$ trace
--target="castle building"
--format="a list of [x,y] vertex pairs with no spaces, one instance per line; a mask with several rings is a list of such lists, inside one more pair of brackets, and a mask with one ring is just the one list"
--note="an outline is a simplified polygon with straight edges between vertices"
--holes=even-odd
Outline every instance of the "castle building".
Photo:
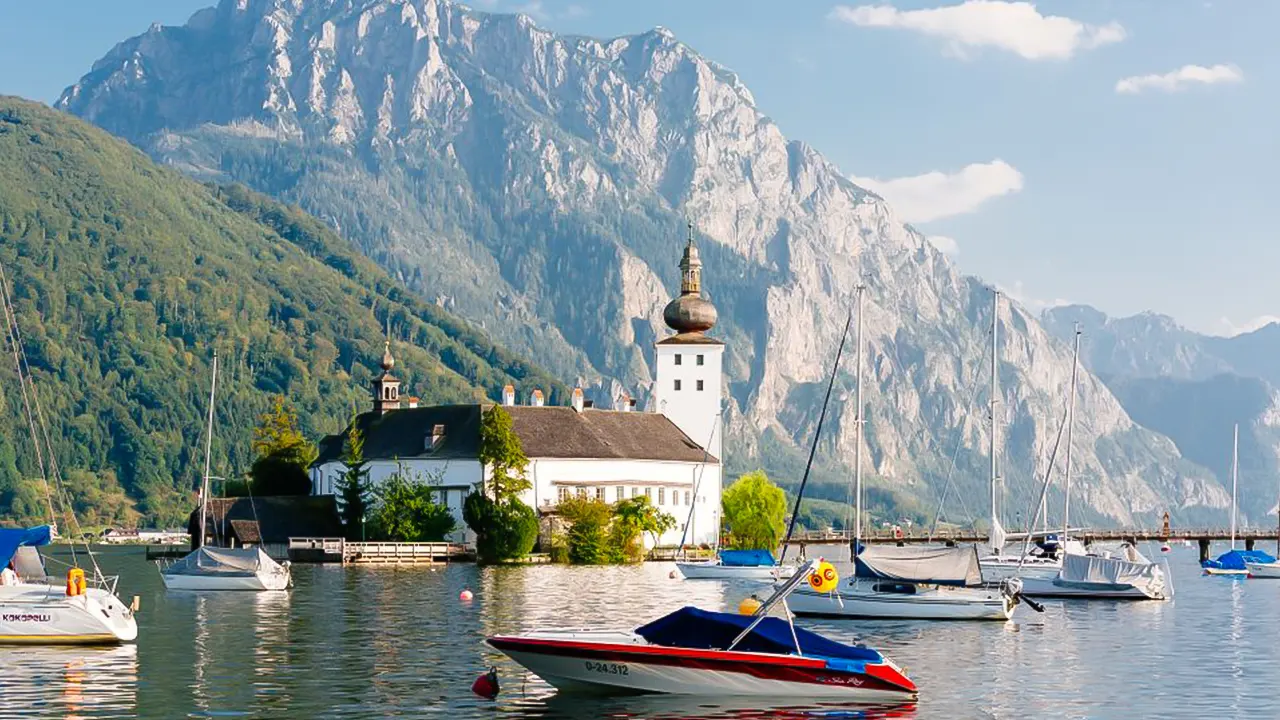
[[[612,502],[645,494],[658,509],[675,517],[676,527],[658,540],[662,545],[715,542],[719,529],[722,476],[722,377],[723,343],[706,335],[718,319],[714,306],[701,296],[701,263],[691,232],[679,265],[682,273],[681,294],[664,308],[664,321],[675,333],[657,342],[654,405],[642,412],[634,410],[634,401],[624,395],[613,409],[594,408],[576,388],[567,406],[548,405],[542,389],[531,389],[527,404],[518,403],[514,386],[505,386],[501,403],[513,419],[513,427],[530,462],[525,472],[532,485],[521,499],[544,515],[552,515],[560,501],[575,494]],[[462,519],[463,501],[488,478],[478,459],[481,416],[492,404],[418,406],[415,397],[406,403],[400,395],[401,382],[390,373],[396,364],[388,341],[381,363],[382,372],[372,381],[372,410],[355,418],[365,438],[364,452],[371,482],[376,484],[397,473],[438,487],[438,499],[451,509],[459,526],[452,540],[469,542],[474,539]],[[310,472],[314,495],[334,495],[346,467],[340,462],[345,433],[324,438]]]

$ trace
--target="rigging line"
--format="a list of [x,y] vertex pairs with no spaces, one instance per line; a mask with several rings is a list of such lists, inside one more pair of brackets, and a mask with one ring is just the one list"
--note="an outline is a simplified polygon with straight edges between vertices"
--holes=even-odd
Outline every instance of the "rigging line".
[[[1069,409],[1064,408],[1062,421],[1060,425],[1049,457],[1040,494],[1036,502],[1034,516],[1029,528],[1034,530],[1036,524],[1040,519],[1040,513],[1043,509],[1047,518],[1047,505],[1045,501],[1061,440],[1068,421]],[[1023,550],[1020,556],[1019,567],[1025,559],[1030,548],[1032,533],[1028,532],[1024,542]],[[1063,554],[1067,546],[1065,534],[1060,542]]]
[[805,470],[798,488],[796,499],[777,563],[780,567],[785,559],[788,543],[794,529],[803,495],[803,491],[807,483],[813,462],[821,430],[836,377],[840,360],[852,320],[853,315],[851,311],[847,317],[833,365],[829,383],[819,417]]
[[[965,439],[963,428],[957,437],[943,489],[940,495],[938,507],[927,539],[931,542],[937,530],[945,503],[954,482],[954,473],[957,467],[958,453]],[[975,378],[970,395],[964,408],[964,414],[967,418],[979,391],[980,385]],[[974,525],[974,518],[963,499],[963,494],[958,493],[957,498],[969,521],[970,525]],[[979,360],[978,366],[981,366],[986,359],[988,348],[987,343],[983,343],[983,353]],[[985,337],[990,337],[990,331],[985,331]]]
[[[684,548],[685,542],[689,527],[691,527],[698,500],[698,494],[709,456],[709,447],[713,443],[717,428],[720,427],[723,413],[723,409],[717,413],[710,437],[707,444],[704,448],[704,456],[693,489],[693,500],[682,533],[680,544],[675,555],[679,557]],[[720,532],[718,526],[716,530],[715,544],[718,548]],[[722,469],[721,485],[723,492],[723,485],[724,479]],[[724,464],[724,458],[719,458],[723,470]]]
[[42,446],[38,437],[28,395],[26,382],[19,354],[20,340],[17,335],[15,311],[12,307],[7,285],[7,278],[2,264],[0,267],[0,304],[3,308],[6,336],[12,350],[23,406],[36,456],[37,466],[44,489],[50,522],[56,525],[58,518],[53,506],[52,495],[46,472]]
[[[81,530],[74,513],[74,507],[63,482],[54,447],[43,412],[38,390],[28,357],[23,346],[20,329],[8,290],[7,278],[1,278],[0,284],[13,321],[13,329],[16,339],[17,354],[21,357],[21,363],[25,368],[27,380],[30,384],[31,398],[36,420],[43,438],[46,451],[49,475],[53,480],[51,485],[46,478],[46,487],[52,487],[67,519],[67,525],[73,539],[81,535]],[[104,579],[90,545],[86,540],[85,549],[90,559],[97,580]],[[78,562],[74,541],[70,545],[73,561]]]

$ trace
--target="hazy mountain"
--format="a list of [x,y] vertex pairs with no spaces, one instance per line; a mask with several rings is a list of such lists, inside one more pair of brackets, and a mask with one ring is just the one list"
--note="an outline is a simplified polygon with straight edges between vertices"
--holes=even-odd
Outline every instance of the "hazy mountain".
[[[214,349],[221,357],[213,469],[221,477],[236,477],[251,464],[250,432],[275,393],[287,395],[311,433],[340,430],[355,408],[365,408],[388,320],[406,389],[431,401],[466,401],[495,396],[506,382],[566,391],[546,374],[491,342],[469,324],[410,293],[316,219],[243,188],[209,188],[158,166],[135,148],[75,118],[34,103],[0,96],[0,256],[60,466],[85,524],[132,522],[140,511],[148,522],[175,525],[186,516],[202,466],[202,435]],[[0,334],[5,353],[0,371],[0,518],[9,523],[48,518],[8,341]]]
[[[727,460],[733,469],[763,463],[792,483],[816,421],[824,380],[857,284],[867,284],[867,454],[886,487],[929,504],[949,474],[967,496],[985,496],[986,373],[991,296],[979,281],[964,276],[877,196],[854,185],[815,149],[784,137],[734,73],[696,53],[664,29],[611,39],[559,35],[538,27],[526,16],[483,13],[442,0],[226,0],[177,28],[156,27],[115,47],[57,105],[128,139],[163,162],[205,179],[236,180],[299,205],[341,230],[392,273],[565,378],[581,376],[608,392],[644,390],[652,381],[652,340],[664,332],[660,311],[676,290],[685,219],[692,220],[702,251],[706,287],[721,313],[716,333],[727,342]],[[1151,523],[1166,508],[1183,517],[1221,515],[1228,497],[1207,472],[1181,459],[1170,440],[1134,424],[1109,391],[1092,376],[1083,379],[1077,453],[1085,519]],[[1028,504],[1033,469],[1057,428],[1070,370],[1069,350],[1019,307],[1002,310],[1002,411],[1008,439],[1009,517]],[[817,492],[843,501],[856,435],[848,358],[823,446],[826,485]]]

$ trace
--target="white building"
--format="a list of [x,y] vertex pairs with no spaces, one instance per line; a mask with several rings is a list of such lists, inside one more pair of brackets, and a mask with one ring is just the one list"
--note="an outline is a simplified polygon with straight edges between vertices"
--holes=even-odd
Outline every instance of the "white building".
[[[658,509],[675,517],[677,526],[659,540],[665,545],[714,542],[718,533],[722,479],[722,343],[703,334],[716,324],[715,308],[701,296],[701,263],[691,237],[680,264],[683,276],[681,296],[668,304],[663,317],[675,334],[656,343],[655,407],[646,412],[634,411],[625,396],[616,410],[595,409],[584,402],[581,389],[574,390],[570,406],[546,406],[541,389],[531,391],[528,405],[517,405],[514,387],[504,387],[503,402],[530,463],[525,472],[532,485],[522,500],[542,513],[554,512],[559,500],[574,494],[592,496],[610,502],[646,494]],[[415,400],[401,401],[399,381],[390,373],[395,364],[388,345],[382,361],[383,372],[373,381],[373,410],[356,418],[365,438],[364,454],[374,484],[397,472],[438,485],[445,504],[453,510],[459,529],[454,540],[472,540],[462,520],[463,501],[485,478],[477,456],[481,415],[490,405],[474,404],[419,407]],[[340,461],[344,435],[325,437],[311,472],[313,494],[334,494],[345,467]]]

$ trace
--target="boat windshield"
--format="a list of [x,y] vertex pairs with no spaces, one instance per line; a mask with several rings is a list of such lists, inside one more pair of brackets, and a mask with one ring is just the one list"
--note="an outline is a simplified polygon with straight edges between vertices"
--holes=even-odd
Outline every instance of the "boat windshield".
[[[636,633],[652,644],[669,647],[722,650],[729,647],[738,635],[756,619],[751,616],[707,611],[692,607],[686,607],[636,629]],[[842,644],[798,627],[793,629],[785,620],[767,616],[735,647],[735,651],[754,652],[782,655],[795,655],[797,643],[802,654],[832,658],[840,658],[868,662],[881,662],[881,655],[873,649]]]

